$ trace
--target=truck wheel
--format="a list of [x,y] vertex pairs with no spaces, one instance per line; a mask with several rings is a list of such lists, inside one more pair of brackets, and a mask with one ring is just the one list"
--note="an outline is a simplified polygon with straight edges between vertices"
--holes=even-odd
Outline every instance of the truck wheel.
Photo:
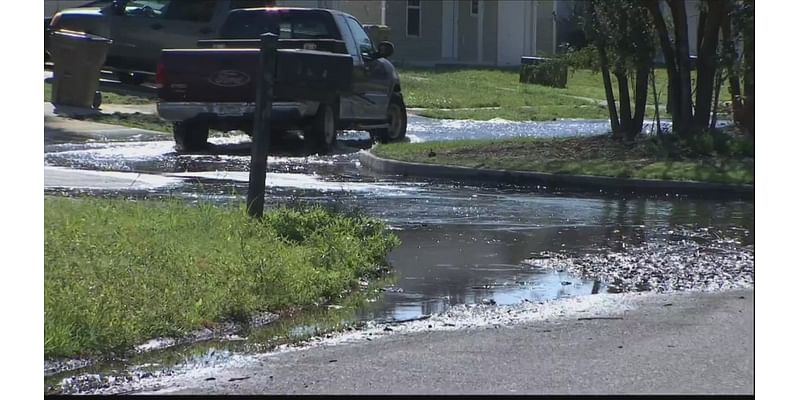
[[207,123],[196,121],[184,121],[182,122],[177,122],[173,124],[173,132],[176,146],[179,151],[192,151],[201,150],[207,147],[208,143],[207,142],[209,134],[209,127]]
[[370,135],[373,141],[385,143],[401,141],[406,138],[407,122],[407,116],[406,107],[402,95],[397,93],[392,95],[387,111],[387,120],[389,127],[370,131]]
[[318,111],[312,122],[311,127],[304,132],[305,140],[306,144],[312,152],[317,152],[320,154],[327,154],[332,150],[336,143],[337,138],[336,123],[335,115],[331,106],[327,104],[320,104]]

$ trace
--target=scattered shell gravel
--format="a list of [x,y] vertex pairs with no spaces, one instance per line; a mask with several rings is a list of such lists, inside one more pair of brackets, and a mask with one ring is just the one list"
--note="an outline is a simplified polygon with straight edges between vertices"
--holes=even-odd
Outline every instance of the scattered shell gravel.
[[705,229],[679,235],[680,239],[675,239],[676,233],[672,231],[666,232],[673,238],[662,241],[652,241],[640,246],[627,247],[621,252],[605,251],[575,256],[560,253],[544,252],[537,257],[523,261],[525,264],[544,269],[563,270],[586,279],[595,279],[607,284],[610,292],[652,291],[659,292],[668,292],[682,290],[713,290],[753,286],[754,282],[754,248],[739,245],[735,240],[720,238],[713,233]]

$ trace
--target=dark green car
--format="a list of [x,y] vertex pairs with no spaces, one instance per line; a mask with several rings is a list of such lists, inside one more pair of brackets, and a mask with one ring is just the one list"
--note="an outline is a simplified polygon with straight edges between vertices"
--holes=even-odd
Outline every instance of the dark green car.
[[124,83],[141,83],[147,76],[155,73],[161,50],[167,48],[196,48],[198,40],[213,39],[217,37],[219,29],[231,9],[268,6],[273,4],[274,0],[144,0],[136,1],[114,0],[93,2],[92,6],[64,10],[56,14],[50,21],[49,30],[68,30],[89,33],[113,39],[106,61],[106,69],[114,71]]

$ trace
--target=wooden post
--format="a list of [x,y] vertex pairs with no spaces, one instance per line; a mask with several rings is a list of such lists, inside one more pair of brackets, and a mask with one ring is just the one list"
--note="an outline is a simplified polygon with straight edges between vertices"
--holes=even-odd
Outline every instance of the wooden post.
[[273,94],[273,87],[276,68],[278,35],[267,33],[260,36],[260,74],[257,80],[257,89],[256,104],[254,112],[254,127],[247,202],[247,210],[249,217],[262,218],[264,205],[267,157],[271,132],[271,117]]

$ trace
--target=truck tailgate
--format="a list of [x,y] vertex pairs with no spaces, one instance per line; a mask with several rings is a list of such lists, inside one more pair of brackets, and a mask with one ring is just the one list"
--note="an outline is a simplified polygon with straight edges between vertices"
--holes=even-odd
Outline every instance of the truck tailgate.
[[[255,102],[259,70],[259,49],[228,48],[226,49],[205,49],[163,50],[159,67],[159,81],[162,85],[159,94],[161,101],[188,102]],[[336,98],[339,94],[351,91],[353,60],[349,55],[320,51],[296,49],[279,49],[275,79],[274,98],[278,101],[300,101],[304,100],[325,101]]]
[[180,50],[163,50],[158,73],[162,86],[159,90],[159,98],[163,101],[202,102],[255,102],[259,63],[259,52],[255,49],[184,49]]

